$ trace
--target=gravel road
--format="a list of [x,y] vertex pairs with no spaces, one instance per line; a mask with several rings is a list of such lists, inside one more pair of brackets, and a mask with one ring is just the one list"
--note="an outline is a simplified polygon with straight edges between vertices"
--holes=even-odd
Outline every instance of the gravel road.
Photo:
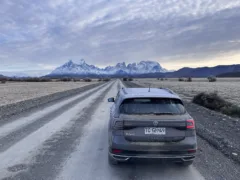
[[187,168],[177,166],[171,163],[162,162],[140,161],[127,164],[121,164],[117,167],[108,165],[107,156],[108,151],[107,140],[107,130],[109,114],[109,109],[112,103],[107,103],[107,98],[116,95],[118,87],[122,86],[121,81],[111,81],[111,82],[97,86],[70,97],[40,108],[35,111],[13,116],[8,123],[0,121],[0,179],[8,180],[55,180],[92,180],[96,179],[101,180],[136,180],[156,179],[169,180],[192,180],[215,179],[220,180],[224,179],[233,180],[240,178],[240,168],[200,138],[199,145],[200,149],[194,165]]

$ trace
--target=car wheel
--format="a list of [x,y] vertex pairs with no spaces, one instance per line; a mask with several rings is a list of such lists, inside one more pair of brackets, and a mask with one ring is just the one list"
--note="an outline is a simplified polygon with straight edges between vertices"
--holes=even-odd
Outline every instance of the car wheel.
[[175,163],[182,166],[187,166],[185,167],[192,165],[193,164],[193,160],[189,161],[185,161],[177,162]]
[[108,155],[108,160],[109,164],[113,165],[117,165],[118,163],[119,162],[110,155]]

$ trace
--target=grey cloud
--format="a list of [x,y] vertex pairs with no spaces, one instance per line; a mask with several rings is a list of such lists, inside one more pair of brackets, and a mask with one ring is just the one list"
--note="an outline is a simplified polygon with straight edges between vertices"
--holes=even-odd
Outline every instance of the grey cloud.
[[100,65],[113,64],[119,61],[139,61],[145,59],[149,59],[156,58],[168,61],[177,62],[180,55],[182,58],[191,56],[193,60],[201,58],[217,56],[224,52],[239,51],[240,47],[240,23],[240,1],[232,0],[198,0],[194,1],[190,0],[183,1],[175,0],[168,1],[148,0],[149,1],[141,0],[134,1],[124,0],[120,1],[100,0],[91,1],[59,0],[42,1],[38,0],[23,0],[15,1],[1,0],[0,13],[1,17],[0,22],[0,70],[5,70],[11,63],[13,68],[20,68],[25,67],[34,69],[38,63],[54,66],[61,64],[70,59],[78,59],[85,58],[87,62]]

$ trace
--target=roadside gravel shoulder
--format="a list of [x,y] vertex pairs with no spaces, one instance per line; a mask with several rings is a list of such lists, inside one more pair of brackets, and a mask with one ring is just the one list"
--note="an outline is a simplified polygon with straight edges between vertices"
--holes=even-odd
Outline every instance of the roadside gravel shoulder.
[[202,175],[204,176],[205,180],[238,180],[240,176],[240,168],[239,164],[235,161],[226,157],[226,156],[219,151],[214,148],[214,147],[210,146],[208,142],[203,139],[199,137],[198,138],[198,149],[196,157],[193,164]]
[[98,86],[104,83],[95,83],[97,84],[93,84],[65,91],[55,93],[39,97],[15,103],[2,106],[0,106],[0,120],[1,120],[13,115],[19,114],[27,110],[47,104],[54,101],[58,100],[75,95],[82,92]]
[[211,110],[205,108],[190,102],[185,102],[185,105],[188,111],[195,120],[196,122],[197,133],[199,136],[207,141],[213,146],[227,156],[240,163],[240,153],[239,155],[240,149],[240,120],[237,118],[233,118]]

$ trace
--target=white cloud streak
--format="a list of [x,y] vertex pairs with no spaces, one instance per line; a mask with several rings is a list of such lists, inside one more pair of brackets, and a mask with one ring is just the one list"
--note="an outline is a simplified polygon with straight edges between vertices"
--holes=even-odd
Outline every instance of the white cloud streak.
[[[104,65],[113,64],[119,61],[131,62],[146,59],[150,59],[165,63],[170,61],[174,64],[178,59],[171,57],[189,57],[190,53],[193,60],[209,57],[216,57],[223,52],[238,51],[240,47],[239,41],[240,37],[240,27],[238,22],[240,21],[240,0],[159,0],[123,0],[119,1],[115,0],[93,0],[89,1],[79,0],[1,0],[0,5],[0,69],[4,69],[11,64],[13,69],[22,68],[25,66],[35,68],[37,64],[43,64],[47,67],[52,68],[63,63],[69,59],[78,59],[85,58],[87,62],[99,65]],[[40,69],[45,67],[39,66]]]

